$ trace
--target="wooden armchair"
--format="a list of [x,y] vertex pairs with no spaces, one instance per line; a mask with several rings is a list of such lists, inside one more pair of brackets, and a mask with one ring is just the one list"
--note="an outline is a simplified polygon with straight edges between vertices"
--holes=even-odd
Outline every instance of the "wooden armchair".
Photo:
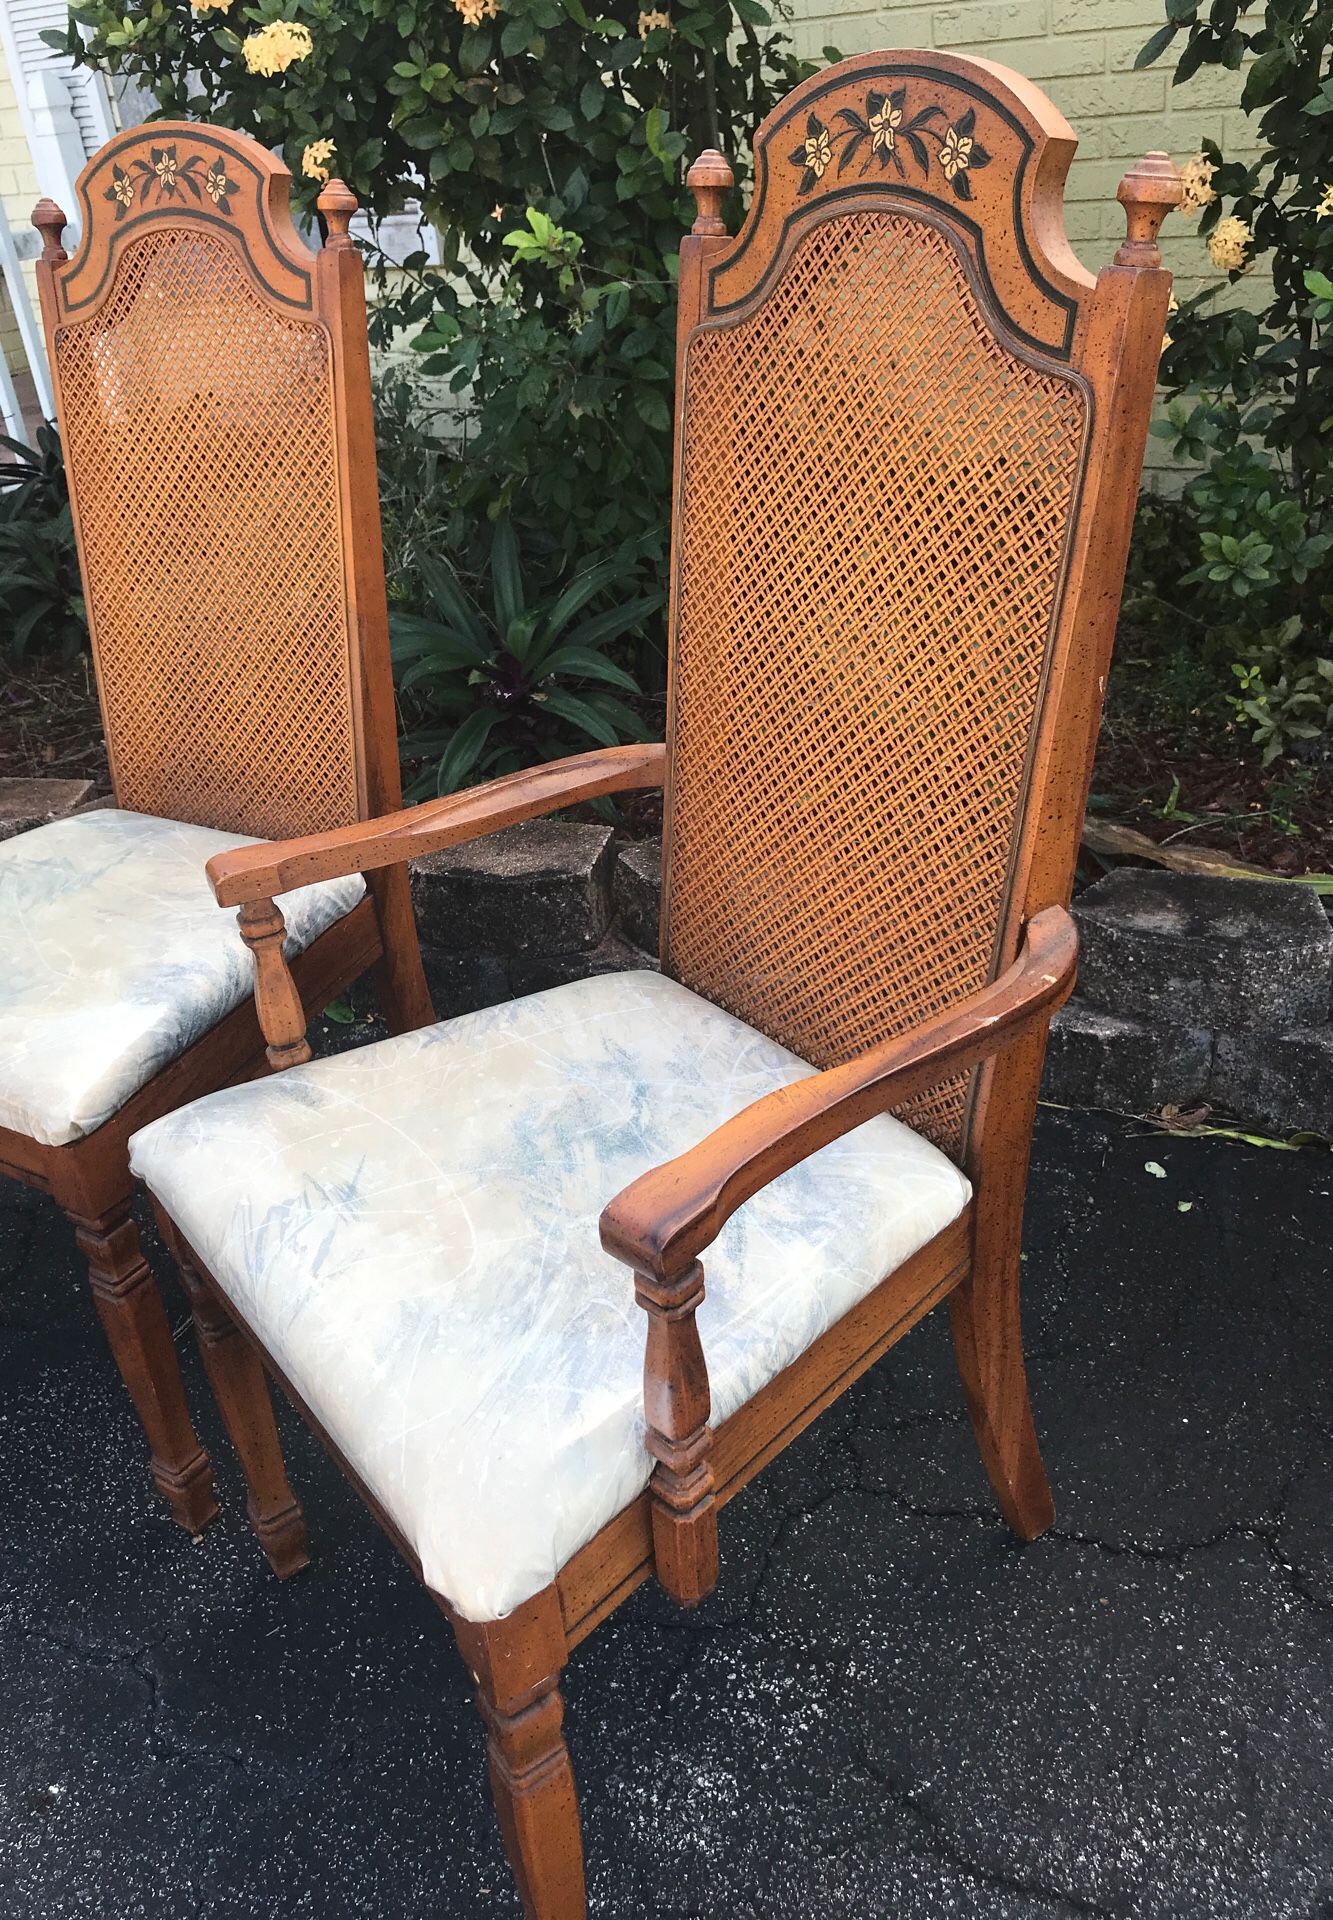
[[[361,265],[346,230],[355,199],[336,181],[320,195],[330,237],[318,254],[304,246],[288,215],[288,173],[252,139],[200,125],[156,123],[113,139],[79,177],[82,236],[73,260],[61,246],[66,217],[48,200],[34,214],[45,244],[37,272],[63,438],[116,805],[34,830],[0,846],[0,1170],[50,1193],[73,1220],[109,1341],[148,1435],[154,1479],[181,1525],[195,1532],[215,1514],[211,1468],[190,1421],[169,1326],[130,1216],[129,1135],[169,1109],[265,1066],[248,952],[271,937],[264,914],[247,914],[241,933],[211,898],[202,870],[208,855],[259,835],[344,826],[401,804],[379,523]],[[403,871],[382,870],[365,882],[351,871],[287,903],[294,992],[316,1011],[373,963],[394,1029],[432,1019]],[[267,1538],[280,1538],[290,1500],[282,1494],[254,1513]]]
[[[205,1319],[235,1315],[447,1614],[476,1683],[501,1821],[526,1912],[554,1920],[584,1912],[579,1826],[558,1682],[568,1654],[651,1573],[688,1605],[717,1581],[719,1509],[930,1307],[946,1298],[980,1452],[1005,1516],[1028,1539],[1053,1518],[1025,1388],[1018,1302],[1022,1198],[1046,1027],[1075,978],[1076,939],[1066,908],[1168,297],[1155,235],[1180,190],[1169,160],[1149,155],[1121,184],[1129,237],[1094,281],[1063,241],[1060,192],[1075,140],[1056,109],[1019,76],[980,60],[888,52],[848,61],[803,83],[760,130],[755,201],[735,240],[720,218],[730,170],[715,152],[690,169],[700,214],[681,252],[670,713],[667,745],[593,753],[366,824],[211,860],[216,898],[267,920],[281,890],[401,862],[589,796],[662,783],[666,795],[662,971],[591,979],[315,1063],[275,936],[259,955],[259,1002],[274,1061],[295,1070],[206,1099],[145,1129],[132,1148]],[[252,1382],[214,1365],[225,1412],[257,1494],[283,1471]]]

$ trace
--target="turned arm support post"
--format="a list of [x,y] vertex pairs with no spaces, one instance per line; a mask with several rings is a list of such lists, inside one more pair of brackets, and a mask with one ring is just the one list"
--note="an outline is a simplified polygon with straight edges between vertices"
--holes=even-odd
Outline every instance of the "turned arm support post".
[[306,1037],[306,1014],[284,953],[286,930],[284,916],[272,899],[247,902],[236,915],[241,937],[254,956],[256,1008],[270,1065],[276,1070],[305,1063],[312,1057]]
[[718,1560],[716,1505],[711,1468],[710,1398],[706,1364],[695,1316],[705,1294],[700,1255],[744,1201],[828,1143],[954,1073],[972,1068],[1044,1024],[1073,989],[1078,939],[1072,918],[1059,906],[1034,914],[1015,963],[995,982],[959,1006],[847,1063],[778,1089],[728,1121],[688,1152],[646,1173],[619,1194],[601,1214],[600,1233],[605,1249],[635,1270],[636,1299],[649,1315],[643,1383],[648,1449],[658,1463],[651,1481],[651,1513],[658,1578],[679,1603],[695,1605],[717,1584]]
[[592,797],[661,785],[665,774],[665,747],[653,744],[600,750],[518,773],[473,789],[372,820],[287,842],[261,842],[228,850],[207,862],[206,873],[220,906],[238,905],[241,937],[255,956],[255,996],[269,1061],[276,1069],[301,1064],[311,1057],[305,1037],[305,1012],[283,951],[286,926],[275,896],[301,886],[373,871],[458,844]]
[[657,1575],[663,1586],[680,1605],[695,1606],[714,1590],[720,1571],[714,1482],[711,1462],[710,1385],[696,1314],[704,1296],[704,1270],[696,1259],[668,1278],[639,1271],[635,1274],[636,1300],[648,1315],[643,1378],[647,1449],[657,1463],[651,1482],[651,1519]]

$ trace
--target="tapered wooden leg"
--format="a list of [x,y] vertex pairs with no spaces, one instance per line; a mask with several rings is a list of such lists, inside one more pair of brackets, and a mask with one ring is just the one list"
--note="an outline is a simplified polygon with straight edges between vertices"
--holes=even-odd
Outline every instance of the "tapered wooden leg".
[[1021,1235],[1028,1162],[1045,1036],[1044,1031],[1002,1055],[977,1116],[976,1132],[982,1134],[974,1164],[983,1170],[977,1192],[973,1270],[969,1278],[949,1296],[950,1319],[959,1369],[982,1460],[1005,1519],[1021,1538],[1033,1540],[1053,1524],[1056,1512],[1041,1457],[1029,1400],[1020,1318]]
[[373,969],[385,1021],[391,1035],[433,1024],[436,1017],[422,963],[406,865],[376,870],[368,877],[381,930],[383,953]]
[[78,1246],[87,1261],[94,1300],[113,1353],[150,1443],[152,1478],[179,1525],[196,1535],[218,1514],[211,1464],[195,1433],[186,1403],[179,1365],[164,1304],[144,1257],[128,1194],[103,1213],[88,1217],[65,1209],[75,1228]]
[[269,1388],[258,1356],[220,1292],[199,1269],[169,1218],[158,1208],[158,1218],[190,1298],[200,1352],[220,1412],[243,1469],[247,1485],[247,1515],[271,1567],[280,1579],[288,1579],[309,1565],[304,1512],[288,1481]]
[[528,1920],[584,1920],[586,1904],[580,1820],[572,1764],[562,1732],[563,1706],[558,1680],[567,1654],[557,1592],[550,1587],[505,1620],[480,1626],[454,1618],[455,1637],[476,1683],[478,1704],[487,1728],[490,1780],[508,1856]]

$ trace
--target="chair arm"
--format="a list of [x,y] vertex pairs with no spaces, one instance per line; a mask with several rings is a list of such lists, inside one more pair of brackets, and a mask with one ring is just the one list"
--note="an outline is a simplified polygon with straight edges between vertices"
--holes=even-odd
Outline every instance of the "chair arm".
[[686,1153],[647,1172],[618,1194],[602,1212],[600,1230],[603,1247],[637,1271],[662,1281],[681,1274],[715,1238],[732,1214],[765,1185],[833,1140],[952,1073],[971,1067],[1008,1045],[1067,998],[1074,984],[1078,946],[1076,926],[1064,908],[1052,905],[1030,919],[1017,959],[999,978],[958,1007],[841,1065],[774,1091],[722,1125]]
[[220,906],[272,901],[275,895],[302,886],[393,865],[461,843],[581,801],[621,791],[662,786],[667,752],[661,743],[600,749],[508,775],[486,784],[373,819],[302,838],[241,846],[213,856],[205,870]]

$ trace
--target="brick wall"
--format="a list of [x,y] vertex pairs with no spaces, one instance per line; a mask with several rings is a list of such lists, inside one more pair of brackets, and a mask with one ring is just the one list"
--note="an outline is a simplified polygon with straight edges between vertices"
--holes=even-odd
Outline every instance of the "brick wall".
[[[827,45],[847,55],[898,45],[977,54],[1010,65],[1041,85],[1066,115],[1080,139],[1067,190],[1067,231],[1084,262],[1094,270],[1108,259],[1124,232],[1123,215],[1113,196],[1127,165],[1146,151],[1162,147],[1180,161],[1197,151],[1203,137],[1214,139],[1229,156],[1240,157],[1255,150],[1250,128],[1238,105],[1242,74],[1207,67],[1179,89],[1170,86],[1171,59],[1134,73],[1133,60],[1147,37],[1165,21],[1162,0],[952,0],[951,4],[925,5],[909,0],[864,7],[860,0],[793,0],[793,33],[801,53],[816,59]],[[1178,216],[1167,224],[1163,251],[1182,294],[1226,282],[1213,269],[1193,223]],[[1162,441],[1149,442],[1148,464],[1159,471],[1173,465]],[[1241,283],[1247,300],[1262,298],[1263,282]]]

